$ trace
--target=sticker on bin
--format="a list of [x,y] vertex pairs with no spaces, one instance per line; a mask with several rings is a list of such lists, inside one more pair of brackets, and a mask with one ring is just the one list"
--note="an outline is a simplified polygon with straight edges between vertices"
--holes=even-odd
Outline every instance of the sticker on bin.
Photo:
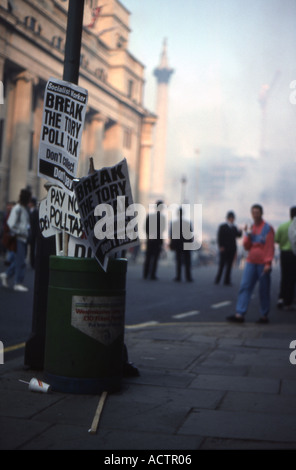
[[115,296],[111,297],[101,296],[73,296],[72,299],[71,325],[75,328],[105,345],[110,345],[124,332],[124,321],[125,301],[124,296]]

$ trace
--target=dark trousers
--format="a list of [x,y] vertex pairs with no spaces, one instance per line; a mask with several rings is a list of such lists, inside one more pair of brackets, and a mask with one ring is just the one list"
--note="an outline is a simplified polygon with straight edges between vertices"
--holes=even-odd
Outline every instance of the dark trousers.
[[292,251],[281,251],[280,257],[281,271],[280,296],[283,300],[284,305],[287,306],[292,304],[294,299],[295,292],[296,276],[296,255],[294,255]]
[[176,280],[181,280],[181,274],[182,266],[184,263],[185,269],[185,276],[187,281],[188,281],[192,280],[191,275],[191,255],[190,250],[177,250],[176,253]]
[[150,240],[149,242],[148,240],[146,254],[144,265],[144,271],[143,275],[145,279],[150,275],[152,279],[156,277],[156,273],[157,269],[158,261],[161,251],[162,245],[156,240]]
[[225,267],[224,284],[230,284],[231,280],[231,273],[233,262],[235,257],[236,251],[230,251],[227,250],[220,252],[219,263],[218,271],[215,280],[216,283],[219,283],[224,269]]

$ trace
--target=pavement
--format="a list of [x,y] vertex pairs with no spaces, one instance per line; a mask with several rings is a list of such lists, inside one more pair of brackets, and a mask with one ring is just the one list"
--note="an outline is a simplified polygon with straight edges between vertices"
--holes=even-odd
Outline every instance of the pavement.
[[137,451],[149,450],[170,455],[179,452],[181,456],[191,455],[194,450],[206,450],[296,449],[296,369],[290,342],[296,339],[295,325],[279,324],[257,325],[248,321],[243,324],[229,324],[225,322],[193,322],[147,325],[126,328],[125,338],[130,360],[134,360],[141,376],[122,379],[122,386],[119,392],[107,394],[96,430],[93,434],[89,432],[102,397],[98,395],[77,395],[58,392],[40,393],[30,391],[27,385],[19,380],[28,381],[33,377],[43,380],[43,372],[24,369],[22,356],[0,364],[0,449],[4,450],[88,450],[94,449],[104,451],[104,455],[117,456],[116,451],[128,450],[130,455],[136,455]]
[[[253,320],[258,314],[250,311],[244,324],[230,324],[209,312],[209,321],[175,321],[172,315],[169,322],[144,322],[125,326],[125,341],[130,359],[141,373],[138,377],[122,378],[120,392],[108,393],[103,404],[103,394],[81,395],[52,391],[46,394],[30,391],[27,384],[33,376],[45,381],[44,372],[25,368],[23,354],[7,360],[4,352],[4,363],[0,365],[0,450],[100,450],[105,458],[124,455],[140,456],[143,451],[155,451],[157,455],[179,455],[179,461],[199,450],[283,450],[296,449],[296,351],[289,346],[296,338],[296,312],[282,312],[273,308],[271,324],[257,324]],[[143,280],[135,281],[141,271],[140,265],[134,267],[135,274],[128,288],[143,289]],[[97,416],[101,405],[101,413],[93,434],[89,432]],[[195,271],[198,278],[206,275],[207,271]],[[170,281],[170,295],[176,295],[174,286]],[[209,289],[203,293],[207,300],[211,293]],[[214,270],[207,275],[212,280]],[[9,296],[8,301],[14,300],[16,296]],[[165,285],[165,280],[160,280],[160,286]],[[275,299],[277,287],[272,293]],[[129,297],[129,303],[133,302],[133,297]],[[130,463],[120,461],[112,463]],[[159,464],[166,463],[160,459]]]

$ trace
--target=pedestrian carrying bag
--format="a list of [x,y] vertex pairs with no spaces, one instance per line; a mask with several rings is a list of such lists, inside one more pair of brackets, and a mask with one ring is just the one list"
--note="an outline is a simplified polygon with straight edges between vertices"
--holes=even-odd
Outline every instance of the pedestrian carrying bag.
[[294,254],[296,255],[296,217],[294,217],[288,229],[288,237],[291,244],[291,247]]
[[9,231],[4,232],[2,242],[2,243],[5,248],[10,251],[16,251],[16,246],[17,242],[16,240],[16,236],[11,234]]
[[7,250],[16,252],[16,249],[17,243],[15,234],[12,233],[6,221],[5,220],[3,228],[2,244]]
[[[11,230],[7,222],[8,219],[4,222],[3,233],[2,243],[5,248],[10,251],[16,252],[17,250],[17,237],[15,233]],[[16,227],[19,224],[21,216],[21,210],[19,209],[17,213]]]

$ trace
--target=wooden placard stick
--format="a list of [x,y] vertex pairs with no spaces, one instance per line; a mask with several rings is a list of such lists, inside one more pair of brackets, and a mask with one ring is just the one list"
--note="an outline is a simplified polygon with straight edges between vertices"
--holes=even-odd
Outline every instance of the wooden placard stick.
[[63,232],[63,256],[68,256],[68,250],[69,238],[69,234],[64,231]]
[[103,408],[107,396],[107,392],[105,391],[104,391],[101,396],[95,413],[93,421],[91,427],[88,431],[90,434],[94,434],[96,433],[100,418]]
[[89,174],[94,174],[95,172],[94,164],[93,159],[93,157],[90,157],[90,161],[88,174],[91,175]]
[[55,235],[56,245],[56,255],[59,256],[61,255],[60,250],[60,233],[58,233]]

